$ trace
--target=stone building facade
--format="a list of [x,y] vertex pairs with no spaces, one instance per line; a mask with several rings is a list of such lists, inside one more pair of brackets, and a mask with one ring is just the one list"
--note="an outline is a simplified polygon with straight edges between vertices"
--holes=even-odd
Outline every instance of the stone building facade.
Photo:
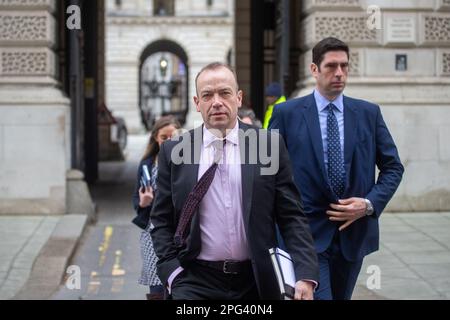
[[[405,169],[404,179],[388,209],[394,211],[450,211],[450,145],[447,138],[450,134],[450,0],[306,0],[297,2],[293,21],[298,23],[297,45],[301,49],[293,57],[298,60],[299,79],[291,97],[305,95],[312,91],[315,83],[308,72],[312,46],[325,36],[336,36],[349,43],[351,50],[351,74],[345,94],[378,103],[397,144]],[[77,166],[73,155],[79,148],[72,143],[74,123],[71,106],[74,102],[61,83],[61,66],[68,63],[61,60],[59,42],[67,4],[84,0],[57,1],[53,0],[0,0],[0,214],[62,214],[66,212],[67,171]],[[106,72],[105,89],[96,90],[99,104],[105,96],[107,106],[116,114],[124,116],[130,129],[137,131],[142,130],[139,112],[139,70],[142,57],[153,44],[168,44],[185,54],[188,67],[189,98],[194,95],[194,77],[203,65],[213,60],[226,61],[229,57],[236,67],[241,86],[248,96],[263,91],[255,84],[255,60],[263,53],[254,49],[253,31],[260,26],[251,19],[256,17],[253,6],[263,0],[217,0],[213,1],[173,0],[173,15],[155,15],[154,1],[140,0],[109,1],[99,11],[106,14],[105,33],[99,35],[99,41],[106,37]],[[187,128],[200,119],[190,100]],[[100,88],[104,84],[100,74],[96,79]]]
[[[162,41],[184,52],[187,58],[188,72],[188,100],[187,127],[191,126],[202,119],[193,106],[192,98],[195,94],[195,88],[194,79],[201,67],[212,61],[227,62],[227,57],[233,45],[234,11],[234,1],[230,0],[202,1],[186,0],[164,1],[146,1],[124,0],[120,1],[120,6],[115,0],[108,0],[106,10],[106,26],[107,30],[106,41],[106,85],[107,105],[116,114],[124,117],[131,132],[142,131],[142,126],[139,110],[139,81],[140,67],[147,48]],[[160,2],[171,5],[165,14],[158,14],[155,6]],[[160,47],[161,52],[168,48]]]
[[[311,93],[314,87],[314,81],[308,69],[312,59],[311,49],[316,43],[327,36],[334,36],[348,43],[351,51],[350,62],[350,75],[345,94],[372,101],[380,105],[386,122],[397,144],[405,169],[404,178],[394,198],[388,206],[388,210],[403,211],[450,211],[450,144],[447,138],[450,132],[450,0],[432,0],[428,1],[412,0],[301,0],[299,10],[290,14],[291,19],[299,21],[299,35],[294,41],[298,41],[300,74],[296,90],[292,92],[291,98]],[[243,85],[250,90],[255,90],[258,79],[253,79],[251,73],[253,69],[252,60],[256,54],[251,42],[254,31],[251,22],[255,8],[260,3],[254,0],[237,2],[236,27],[241,30],[236,36],[236,66]],[[296,1],[279,0],[274,3],[285,5]]]
[[52,0],[0,0],[0,214],[65,214],[66,171],[70,166],[69,152],[70,102],[60,89],[56,76],[55,51],[54,49],[57,35],[55,13],[56,2]]

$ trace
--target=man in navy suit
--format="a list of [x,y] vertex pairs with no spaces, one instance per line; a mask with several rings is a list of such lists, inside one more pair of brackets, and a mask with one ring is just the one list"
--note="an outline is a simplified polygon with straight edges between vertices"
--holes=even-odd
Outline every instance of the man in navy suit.
[[[312,74],[316,80],[316,88],[312,94],[276,106],[269,128],[278,130],[285,140],[293,167],[295,182],[302,194],[305,212],[308,217],[319,258],[320,276],[320,283],[314,299],[351,299],[364,256],[377,250],[379,245],[379,234],[378,219],[399,185],[404,171],[395,144],[383,119],[379,106],[363,100],[354,99],[343,95],[349,69],[349,48],[345,43],[335,38],[326,38],[318,43],[313,49],[313,61],[310,67]],[[376,181],[375,166],[380,172]]]

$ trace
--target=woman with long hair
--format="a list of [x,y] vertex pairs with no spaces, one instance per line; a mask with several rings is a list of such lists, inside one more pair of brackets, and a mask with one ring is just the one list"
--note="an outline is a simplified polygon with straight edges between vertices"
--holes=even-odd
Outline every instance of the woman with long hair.
[[[143,264],[139,283],[150,287],[150,293],[146,295],[148,300],[158,300],[163,299],[163,286],[156,273],[156,266],[157,258],[153,248],[150,232],[152,225],[150,221],[150,214],[155,194],[157,188],[156,184],[158,163],[157,158],[161,144],[166,140],[171,138],[181,127],[178,121],[173,116],[167,116],[161,118],[155,122],[151,132],[150,139],[139,166],[137,178],[137,184],[133,196],[133,203],[137,216],[133,219],[133,223],[143,229],[140,239],[141,253]],[[143,168],[146,164],[150,178],[150,186],[143,186],[141,182],[144,171]]]

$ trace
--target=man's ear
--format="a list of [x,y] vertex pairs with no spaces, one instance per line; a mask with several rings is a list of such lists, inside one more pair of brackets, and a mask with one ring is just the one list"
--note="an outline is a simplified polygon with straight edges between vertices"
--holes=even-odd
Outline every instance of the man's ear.
[[238,106],[239,107],[241,107],[242,106],[243,92],[244,91],[240,90],[237,92]]
[[319,71],[319,70],[318,66],[314,63],[311,63],[310,66],[310,71],[313,76],[316,76]]
[[197,112],[200,112],[199,105],[198,107],[199,102],[199,98],[196,96],[193,97],[194,103],[196,107]]

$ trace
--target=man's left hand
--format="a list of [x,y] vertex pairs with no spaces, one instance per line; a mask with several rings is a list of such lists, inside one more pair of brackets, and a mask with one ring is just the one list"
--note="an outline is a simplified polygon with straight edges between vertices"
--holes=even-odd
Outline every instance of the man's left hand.
[[299,280],[301,281],[296,281],[295,288],[295,292],[294,299],[297,300],[313,300],[313,291],[314,285],[312,282]]
[[339,204],[330,204],[330,207],[335,210],[329,210],[326,212],[330,217],[329,219],[332,221],[345,221],[345,223],[339,227],[339,231],[343,230],[355,221],[362,217],[366,216],[367,205],[364,198],[352,197],[353,198],[343,199],[339,200]]

